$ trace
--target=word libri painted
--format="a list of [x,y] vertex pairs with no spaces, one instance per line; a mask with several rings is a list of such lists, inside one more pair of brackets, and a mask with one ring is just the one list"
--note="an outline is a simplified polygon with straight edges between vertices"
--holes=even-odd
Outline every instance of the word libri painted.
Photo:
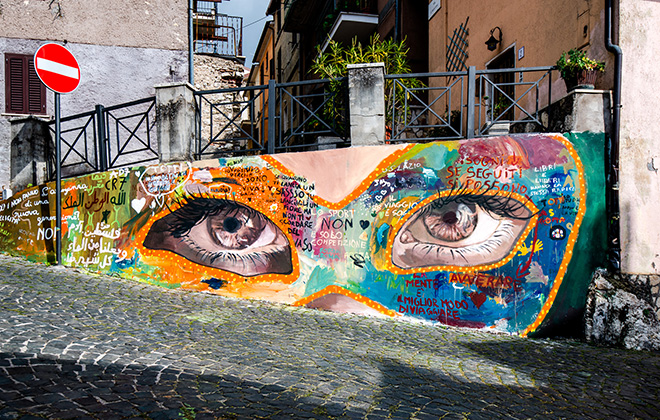
[[[254,298],[342,311],[417,317],[451,325],[525,334],[536,329],[547,315],[565,278],[587,206],[585,177],[580,159],[570,141],[559,135],[524,135],[411,145],[358,148],[218,160],[139,167],[85,176],[63,181],[63,256],[65,264],[156,284],[210,292],[226,296]],[[55,205],[52,185],[25,190],[0,204],[0,245],[4,251],[16,253],[43,262],[52,251]]]

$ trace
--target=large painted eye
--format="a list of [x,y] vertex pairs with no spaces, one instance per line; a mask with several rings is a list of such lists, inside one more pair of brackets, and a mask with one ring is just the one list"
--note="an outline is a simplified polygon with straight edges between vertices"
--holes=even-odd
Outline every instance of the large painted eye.
[[441,197],[417,210],[396,234],[392,250],[392,261],[395,266],[405,269],[436,266],[457,266],[462,267],[489,264],[502,260],[509,254],[529,224],[533,212],[519,200],[509,196],[462,193],[461,195]]
[[292,272],[291,250],[287,238],[279,228],[263,214],[245,205],[225,200],[206,198],[189,198],[177,209],[155,222],[150,229],[143,244],[146,248],[171,251],[195,263],[227,271],[244,276],[253,276],[265,274],[288,274]]
[[475,205],[452,202],[444,205],[439,209],[432,208],[422,216],[423,225],[429,234],[435,238],[452,242],[458,241],[464,239],[472,234],[477,223],[477,210]]

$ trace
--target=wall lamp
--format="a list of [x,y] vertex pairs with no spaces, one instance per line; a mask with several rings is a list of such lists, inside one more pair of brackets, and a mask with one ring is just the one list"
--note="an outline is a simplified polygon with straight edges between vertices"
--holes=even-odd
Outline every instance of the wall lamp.
[[[486,44],[489,51],[493,51],[497,48],[497,44],[501,42],[502,40],[502,33],[501,29],[497,25],[496,27],[490,30],[490,38],[484,43]],[[494,34],[495,29],[499,31],[499,38],[496,39],[493,34]]]

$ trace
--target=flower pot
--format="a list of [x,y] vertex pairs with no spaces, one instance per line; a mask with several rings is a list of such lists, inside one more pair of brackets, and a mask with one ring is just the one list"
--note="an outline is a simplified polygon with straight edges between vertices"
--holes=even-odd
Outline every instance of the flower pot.
[[583,70],[576,74],[568,78],[563,79],[566,85],[567,93],[575,89],[594,89],[595,85],[595,81],[597,76],[598,70]]

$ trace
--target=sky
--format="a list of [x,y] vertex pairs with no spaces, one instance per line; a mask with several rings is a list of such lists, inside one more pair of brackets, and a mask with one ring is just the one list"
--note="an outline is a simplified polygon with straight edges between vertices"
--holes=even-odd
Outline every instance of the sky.
[[239,16],[243,17],[243,53],[246,57],[245,66],[249,68],[252,62],[252,58],[264,26],[266,22],[273,18],[270,16],[266,16],[266,9],[270,0],[224,0],[220,5],[220,12],[232,16]]

